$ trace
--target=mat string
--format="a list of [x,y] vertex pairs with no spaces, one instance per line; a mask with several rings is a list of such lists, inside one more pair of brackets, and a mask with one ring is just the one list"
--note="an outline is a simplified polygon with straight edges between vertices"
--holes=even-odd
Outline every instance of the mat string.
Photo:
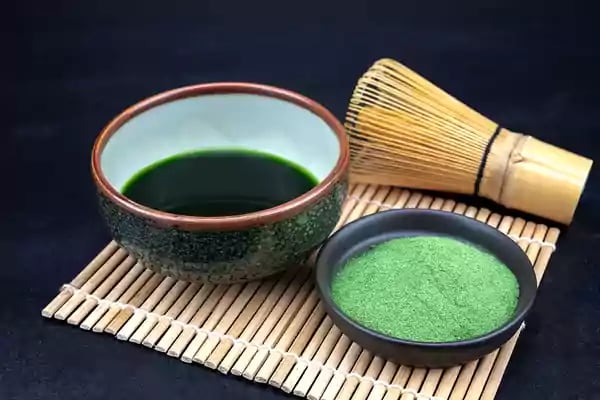
[[[341,372],[318,361],[313,360],[309,360],[296,354],[285,351],[263,344],[255,344],[246,340],[234,337],[230,335],[204,329],[200,327],[179,321],[169,316],[162,315],[133,306],[129,304],[103,299],[93,294],[87,292],[70,284],[64,284],[60,289],[61,292],[66,291],[73,295],[81,295],[88,299],[95,301],[100,306],[104,305],[115,306],[121,309],[130,309],[135,314],[142,314],[144,318],[153,317],[159,320],[165,320],[174,326],[179,326],[183,329],[189,328],[194,330],[197,334],[201,333],[209,337],[216,337],[221,340],[228,340],[235,344],[240,344],[246,347],[254,347],[260,350],[265,350],[271,353],[275,353],[279,354],[283,357],[291,357],[298,363],[304,363],[307,367],[316,366],[320,371],[329,370],[333,375],[342,376],[346,379],[353,377],[361,381],[368,381],[374,386],[384,386],[386,390],[395,389],[400,392],[400,396],[406,394],[412,395],[415,400],[448,400],[438,396],[432,396],[420,393],[412,389],[403,387],[396,384],[392,384],[352,372]],[[187,359],[181,358],[182,361],[192,363],[192,359]],[[524,321],[519,330],[523,330],[526,327]]]
[[[505,234],[514,241],[519,242],[523,241],[529,244],[536,244],[542,247],[547,247],[551,248],[553,252],[556,250],[556,246],[554,243],[548,242],[533,238],[522,237],[515,235],[509,234]],[[365,200],[357,196],[352,195],[348,195],[347,198],[354,201],[366,203],[372,205],[378,206],[379,208],[387,210],[391,209],[395,209],[395,207],[391,205],[374,200]]]

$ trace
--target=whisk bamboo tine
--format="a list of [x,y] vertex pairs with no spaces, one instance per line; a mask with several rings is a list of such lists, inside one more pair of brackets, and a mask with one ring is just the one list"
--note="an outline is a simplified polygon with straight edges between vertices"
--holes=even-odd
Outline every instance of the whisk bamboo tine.
[[348,106],[345,123],[350,143],[351,177],[353,181],[466,194],[484,197],[510,208],[526,212],[565,224],[571,222],[592,165],[591,160],[539,140],[531,136],[516,133],[504,128],[449,94],[431,82],[395,60],[385,58],[375,62],[358,80]]

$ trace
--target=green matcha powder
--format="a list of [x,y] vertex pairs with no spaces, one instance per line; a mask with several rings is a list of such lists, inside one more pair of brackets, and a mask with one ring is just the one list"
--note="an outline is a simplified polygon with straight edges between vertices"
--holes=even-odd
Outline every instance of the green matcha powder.
[[395,239],[383,243],[348,261],[338,273],[332,283],[332,299],[347,316],[365,326],[393,337],[421,342],[444,342],[468,339],[488,333],[506,322],[514,313],[518,299],[519,290],[516,278],[510,270],[494,256],[457,240],[442,237],[425,236]]

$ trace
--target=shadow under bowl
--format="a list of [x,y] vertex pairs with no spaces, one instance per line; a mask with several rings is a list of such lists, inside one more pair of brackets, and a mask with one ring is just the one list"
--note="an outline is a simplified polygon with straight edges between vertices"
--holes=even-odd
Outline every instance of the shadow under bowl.
[[[515,334],[533,305],[537,290],[537,283],[531,262],[521,248],[507,236],[493,227],[468,217],[446,211],[415,209],[385,211],[361,218],[345,226],[332,236],[320,250],[316,263],[316,285],[328,315],[344,334],[364,348],[381,357],[399,364],[420,367],[438,368],[464,364],[490,353],[504,344]],[[484,335],[465,340],[450,342],[420,342],[397,338],[380,333],[362,325],[342,312],[332,299],[331,284],[334,277],[347,260],[367,250],[374,245],[395,238],[412,236],[441,236],[450,237],[475,246],[494,255],[510,269],[517,279],[519,286],[519,299],[512,318],[496,329]]]

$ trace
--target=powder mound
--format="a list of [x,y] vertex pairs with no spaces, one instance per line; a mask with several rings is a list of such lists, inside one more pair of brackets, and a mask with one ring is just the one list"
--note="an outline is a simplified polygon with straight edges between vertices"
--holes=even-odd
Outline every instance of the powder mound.
[[342,311],[352,319],[367,327],[396,338],[426,342],[444,342],[468,339],[488,333],[503,324],[513,315],[518,301],[519,291],[517,279],[507,267],[493,255],[460,241],[445,237],[424,236],[393,239],[375,246],[369,250],[349,260],[341,269],[332,281],[332,298]]

